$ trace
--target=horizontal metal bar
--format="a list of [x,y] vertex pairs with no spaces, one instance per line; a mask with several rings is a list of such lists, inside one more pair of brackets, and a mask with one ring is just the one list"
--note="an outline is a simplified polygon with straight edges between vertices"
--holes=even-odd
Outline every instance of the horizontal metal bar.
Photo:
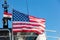
[[10,30],[8,29],[0,29],[0,31],[5,30],[6,32],[6,30],[10,32]]
[[47,36],[47,37],[52,38],[60,38],[60,37],[51,36]]
[[35,37],[38,35],[20,35],[18,36],[14,35],[17,37],[25,36],[26,37],[32,37],[30,36]]
[[0,36],[1,37],[10,37],[8,36]]
[[58,31],[52,30],[46,30],[44,31],[52,32],[56,32]]

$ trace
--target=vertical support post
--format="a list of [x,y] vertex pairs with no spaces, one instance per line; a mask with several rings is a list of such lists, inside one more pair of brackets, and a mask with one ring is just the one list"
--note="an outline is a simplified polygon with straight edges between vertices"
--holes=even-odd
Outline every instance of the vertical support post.
[[[2,6],[4,9],[4,14],[6,13],[7,15],[8,11],[8,5],[6,0],[4,0],[4,4],[2,4]],[[8,28],[8,18],[4,17],[3,18],[3,28]],[[3,15],[3,16],[4,16],[5,15]]]
[[8,28],[8,19],[4,18],[3,19],[3,28]]
[[[10,16],[8,15],[9,13],[8,13],[8,7],[10,6],[7,4],[7,0],[4,0],[4,4],[2,4],[2,6],[4,10],[4,13],[3,13],[3,27],[4,29],[8,29],[8,20],[11,20],[11,18],[7,17],[7,16]],[[9,29],[9,37],[10,37],[10,40],[11,40],[11,33]],[[7,31],[6,33],[8,33]],[[6,15],[7,15],[7,16]]]

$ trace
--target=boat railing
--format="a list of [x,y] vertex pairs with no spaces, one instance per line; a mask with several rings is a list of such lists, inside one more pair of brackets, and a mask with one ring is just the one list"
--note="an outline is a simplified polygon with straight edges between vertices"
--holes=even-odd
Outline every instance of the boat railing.
[[1,28],[0,31],[0,40],[11,40],[11,33],[9,29],[5,29]]

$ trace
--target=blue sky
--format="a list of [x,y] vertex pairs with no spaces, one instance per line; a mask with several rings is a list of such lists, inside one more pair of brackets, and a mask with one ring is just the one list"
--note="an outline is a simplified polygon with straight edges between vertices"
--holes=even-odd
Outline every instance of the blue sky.
[[[29,14],[40,18],[45,18],[46,20],[46,29],[55,30],[58,32],[59,32],[60,28],[60,0],[28,0],[28,2]],[[15,9],[21,12],[28,14],[27,11],[26,0],[8,0],[9,8],[9,12],[12,13],[12,9]],[[0,28],[2,28],[2,22],[3,14],[3,10],[2,5],[4,1],[2,0],[0,0]],[[9,28],[13,26],[12,25],[11,22],[13,21],[9,21]],[[57,33],[57,35],[58,35],[58,34]]]

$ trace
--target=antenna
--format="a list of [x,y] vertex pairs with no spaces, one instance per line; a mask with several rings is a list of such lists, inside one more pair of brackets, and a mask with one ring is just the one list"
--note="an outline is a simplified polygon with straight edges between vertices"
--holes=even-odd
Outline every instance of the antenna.
[[29,16],[29,11],[28,4],[28,0],[26,0],[27,12]]

